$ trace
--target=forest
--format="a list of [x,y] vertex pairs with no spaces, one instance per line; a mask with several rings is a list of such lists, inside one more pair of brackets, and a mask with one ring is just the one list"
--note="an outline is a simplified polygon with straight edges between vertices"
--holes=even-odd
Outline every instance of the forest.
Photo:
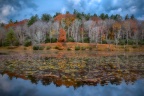
[[126,45],[144,45],[144,21],[137,20],[134,15],[128,16],[130,15],[125,15],[127,16],[123,17],[119,14],[108,16],[109,15],[103,13],[98,16],[97,14],[92,14],[94,15],[89,14],[81,13],[75,10],[72,14],[67,11],[65,14],[57,13],[53,16],[49,14],[44,14],[40,17],[37,15],[31,16],[31,18],[29,19],[25,19],[21,21],[16,21],[10,20],[8,24],[1,23],[0,26],[0,46],[28,46],[48,43],[65,42],[63,43],[69,42],[90,43],[101,44],[105,44]]

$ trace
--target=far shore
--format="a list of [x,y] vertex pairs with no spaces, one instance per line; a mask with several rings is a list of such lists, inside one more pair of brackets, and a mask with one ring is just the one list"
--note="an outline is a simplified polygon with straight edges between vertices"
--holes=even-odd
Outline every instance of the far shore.
[[[52,43],[40,44],[36,46],[41,46],[44,48],[40,50],[52,50],[50,51],[57,50],[61,50],[76,51],[83,51],[87,50],[94,51],[128,51],[132,52],[130,51],[135,52],[144,52],[144,45],[137,45],[139,46],[133,45],[116,45],[118,46],[111,44],[103,44],[87,43],[80,43],[70,42],[62,44],[61,45],[57,43]],[[24,46],[9,46],[5,47],[0,47],[0,51],[5,51],[9,50],[18,51],[22,51],[24,50],[31,51],[35,50],[33,48],[33,46],[26,47]],[[75,47],[79,47],[78,49]]]

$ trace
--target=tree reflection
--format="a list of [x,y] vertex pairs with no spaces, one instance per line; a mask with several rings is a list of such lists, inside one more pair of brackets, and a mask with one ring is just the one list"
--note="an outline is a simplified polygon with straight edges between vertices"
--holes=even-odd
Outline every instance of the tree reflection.
[[[73,86],[75,89],[81,86],[86,85],[92,85],[94,86],[98,84],[105,85],[109,83],[119,85],[123,80],[127,83],[134,83],[137,79],[141,77],[143,78],[144,67],[143,63],[144,61],[144,57],[142,54],[141,56],[129,55],[126,54],[122,55],[117,54],[110,56],[96,56],[99,54],[97,53],[93,56],[95,57],[79,57],[82,55],[78,52],[76,57],[65,57],[57,58],[51,54],[51,58],[50,56],[40,57],[40,55],[32,58],[32,56],[30,57],[28,62],[27,59],[22,59],[22,63],[19,59],[13,60],[14,59],[3,62],[4,67],[0,66],[1,69],[6,68],[0,72],[2,75],[5,74],[9,75],[9,79],[11,80],[15,77],[17,78],[21,78],[25,80],[29,80],[34,84],[38,84],[39,80],[45,87],[53,82],[57,87],[64,85],[67,87]],[[9,66],[13,66],[12,70]]]

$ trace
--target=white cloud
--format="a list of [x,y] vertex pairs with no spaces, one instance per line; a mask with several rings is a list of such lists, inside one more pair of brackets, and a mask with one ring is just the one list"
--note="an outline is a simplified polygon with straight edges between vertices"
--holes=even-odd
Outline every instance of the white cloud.
[[131,13],[135,13],[137,10],[136,6],[132,6],[132,8],[131,6],[129,10],[131,11]]
[[66,8],[64,6],[61,10],[61,13],[65,14],[64,13],[66,12]]
[[4,6],[1,8],[3,17],[4,16],[7,16],[11,13],[15,12],[14,8],[12,6],[8,5],[5,6]]
[[15,8],[9,5],[7,5],[3,6],[0,10],[0,15],[1,13],[0,18],[0,23],[3,23],[1,22],[5,23],[9,20],[7,20],[7,16],[8,16],[16,12],[16,10],[14,9]]
[[69,0],[69,2],[74,2],[74,5],[78,5],[79,4],[81,0]]
[[144,20],[144,15],[140,16],[142,17],[138,17],[138,20]]

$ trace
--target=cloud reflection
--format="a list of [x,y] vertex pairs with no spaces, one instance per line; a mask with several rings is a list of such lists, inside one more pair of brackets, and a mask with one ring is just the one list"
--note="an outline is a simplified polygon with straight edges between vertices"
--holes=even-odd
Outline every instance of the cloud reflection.
[[143,96],[144,92],[144,79],[138,80],[133,84],[127,84],[123,81],[120,85],[114,85],[110,84],[103,86],[102,87],[99,83],[97,86],[91,86],[85,85],[82,87],[78,87],[80,88],[75,89],[72,87],[66,88],[68,87],[63,86],[59,87],[56,87],[52,82],[50,85],[46,86],[42,85],[41,81],[40,83],[39,81],[37,85],[36,84],[32,84],[29,80],[18,79],[14,78],[11,80],[9,79],[7,75],[1,76],[0,74],[0,95],[3,96]]

